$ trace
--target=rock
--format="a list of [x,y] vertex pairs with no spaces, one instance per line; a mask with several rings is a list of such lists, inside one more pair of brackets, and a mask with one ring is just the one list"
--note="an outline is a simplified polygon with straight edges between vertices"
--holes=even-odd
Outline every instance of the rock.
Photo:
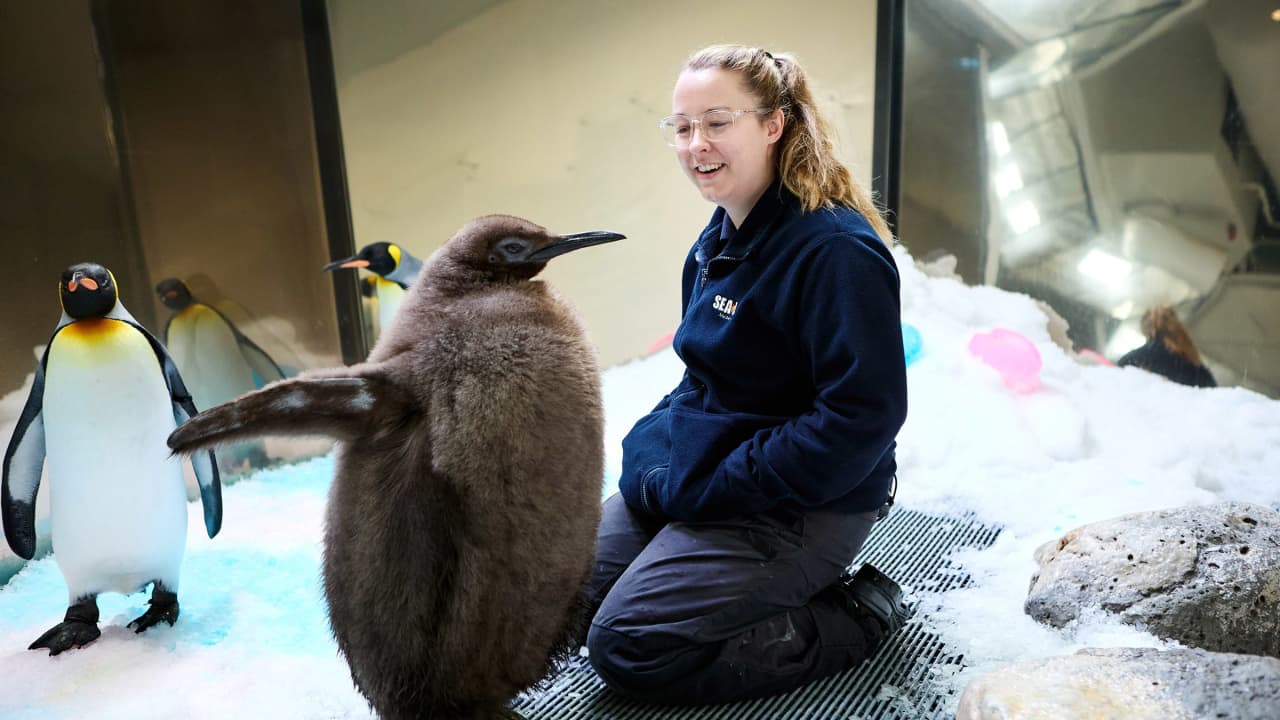
[[1059,628],[1076,619],[1081,608],[1098,608],[1118,614],[1125,622],[1189,646],[1218,651],[1280,656],[1280,513],[1264,506],[1241,503],[1220,504],[1130,515],[1081,527],[1035,551],[1040,568],[1033,578],[1024,610],[1036,620]]
[[952,279],[963,282],[961,276],[956,272],[957,262],[956,256],[940,250],[933,250],[923,258],[916,261],[916,267],[924,274],[929,277],[936,278]]
[[1047,303],[1036,299],[1035,304],[1046,316],[1047,323],[1046,327],[1051,340],[1069,355],[1073,354],[1074,346],[1068,335],[1069,323]]
[[1274,720],[1280,707],[1280,660],[1268,657],[1210,652],[1194,649],[1163,651],[1152,649],[1116,648],[1082,650],[1074,655],[1022,662],[975,679],[966,688],[960,697],[957,720],[1017,720],[1083,718],[1094,720],[1188,720],[1202,718],[1231,718],[1235,720]]

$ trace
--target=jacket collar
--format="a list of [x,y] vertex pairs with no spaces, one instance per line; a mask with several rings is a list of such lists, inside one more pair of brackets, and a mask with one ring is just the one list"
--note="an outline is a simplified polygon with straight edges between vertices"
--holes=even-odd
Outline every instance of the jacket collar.
[[725,208],[721,207],[716,208],[709,223],[700,235],[695,254],[696,260],[701,263],[711,259],[743,260],[756,250],[767,236],[769,230],[788,205],[794,202],[795,196],[782,185],[780,178],[775,178],[758,200],[742,224],[712,259],[709,255],[719,243],[723,224],[727,221]]

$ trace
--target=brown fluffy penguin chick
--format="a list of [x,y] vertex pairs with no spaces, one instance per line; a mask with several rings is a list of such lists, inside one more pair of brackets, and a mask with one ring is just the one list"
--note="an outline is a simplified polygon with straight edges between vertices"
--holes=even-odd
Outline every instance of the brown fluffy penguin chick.
[[325,434],[338,438],[337,468],[327,506],[323,574],[331,627],[357,687],[383,718],[491,718],[521,691],[538,683],[573,646],[580,600],[593,564],[603,470],[603,415],[596,355],[573,311],[535,276],[550,258],[571,250],[624,237],[600,231],[559,237],[528,221],[508,216],[485,216],[465,226],[429,260],[402,304],[395,322],[364,363],[278,382],[197,415],[169,437],[170,448],[183,453],[266,434]]

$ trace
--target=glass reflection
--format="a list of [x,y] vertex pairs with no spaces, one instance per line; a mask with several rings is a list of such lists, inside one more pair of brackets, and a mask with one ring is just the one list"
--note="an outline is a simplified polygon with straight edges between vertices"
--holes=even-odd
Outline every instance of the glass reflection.
[[[329,254],[321,208],[302,19],[295,5],[201,1],[180,7],[135,0],[57,3],[7,4],[0,8],[0,96],[13,99],[1,115],[0,216],[10,261],[0,266],[5,316],[0,354],[0,437],[6,442],[31,386],[35,366],[60,317],[56,282],[64,267],[90,260],[109,267],[119,286],[120,299],[138,321],[166,343],[200,409],[305,368],[340,364],[332,278],[317,271]],[[219,457],[226,477],[273,460],[323,452],[328,445],[282,443],[230,449]]]
[[[963,278],[1023,291],[1047,302],[1067,320],[1075,350],[1092,349],[1114,360],[1147,342],[1140,321],[1151,308],[1171,306],[1220,384],[1244,385],[1274,397],[1280,395],[1280,324],[1267,309],[1280,306],[1280,239],[1275,178],[1280,172],[1280,136],[1272,119],[1280,107],[1280,95],[1267,68],[1280,67],[1280,41],[1268,16],[1274,8],[1255,0],[1060,2],[908,0],[906,14],[900,235],[916,254],[934,249],[955,252]],[[928,243],[947,234],[962,240],[933,248]],[[983,183],[959,181],[970,168]],[[940,176],[935,171],[944,160],[952,167]]]
[[385,242],[377,242],[365,246],[354,256],[332,262],[324,266],[323,270],[362,269],[371,273],[361,277],[362,316],[366,336],[373,343],[394,319],[407,289],[416,279],[423,264],[421,260],[399,245]]

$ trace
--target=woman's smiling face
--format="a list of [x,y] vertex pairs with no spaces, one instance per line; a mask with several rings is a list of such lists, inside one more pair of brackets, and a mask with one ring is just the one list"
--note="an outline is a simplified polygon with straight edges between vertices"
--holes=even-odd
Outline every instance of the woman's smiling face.
[[[688,146],[676,148],[677,158],[685,172],[706,199],[726,209],[735,226],[739,226],[776,174],[775,146],[782,133],[782,112],[776,111],[767,114],[747,113],[738,115],[729,131],[714,139],[707,138],[702,127],[693,125]],[[759,107],[759,101],[745,90],[736,73],[715,68],[682,71],[674,88],[672,113],[699,120],[709,110],[751,110]]]

